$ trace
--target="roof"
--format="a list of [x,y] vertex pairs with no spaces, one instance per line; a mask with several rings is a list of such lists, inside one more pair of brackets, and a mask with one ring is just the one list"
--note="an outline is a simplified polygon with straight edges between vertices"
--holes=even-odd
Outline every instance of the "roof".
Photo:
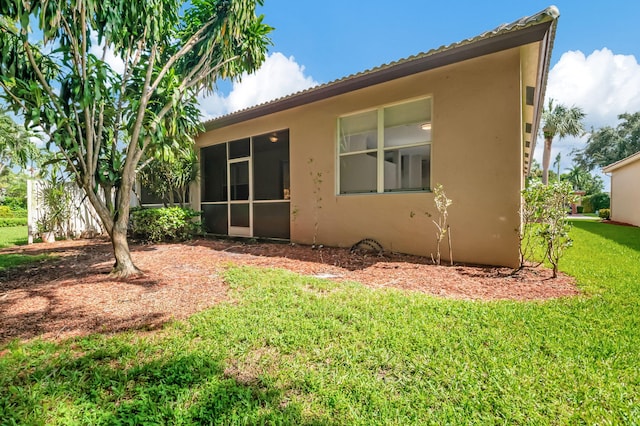
[[[551,43],[546,43],[549,57],[555,32],[555,23],[559,15],[558,9],[553,5],[535,14],[522,18],[509,24],[505,24],[472,38],[448,45],[383,65],[261,104],[206,121],[204,125],[207,131],[303,105],[380,83],[458,62],[549,38]],[[547,58],[544,79],[542,87],[546,86],[546,74],[548,70],[548,60]],[[545,98],[543,92],[541,98]]]
[[528,174],[535,149],[546,87],[559,10],[553,5],[535,14],[522,18],[471,38],[389,63],[324,84],[317,86],[258,105],[235,112],[204,122],[205,131],[209,131],[304,105],[374,85],[448,65],[540,41],[540,53],[536,78],[531,84],[535,91],[532,101],[532,110],[523,111],[523,120],[527,125],[527,140],[523,142],[523,174]]
[[640,152],[631,155],[623,159],[606,166],[602,169],[604,173],[609,173],[635,162],[636,161],[640,160]]

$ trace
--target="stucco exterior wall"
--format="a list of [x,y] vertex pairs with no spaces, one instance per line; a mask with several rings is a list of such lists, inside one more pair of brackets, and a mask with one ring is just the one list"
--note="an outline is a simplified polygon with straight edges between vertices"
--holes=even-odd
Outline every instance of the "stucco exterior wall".
[[640,186],[637,185],[640,180],[640,159],[639,159],[612,172],[611,179],[611,218],[612,220],[640,226]]
[[[299,243],[312,243],[317,216],[317,241],[328,246],[349,247],[363,238],[377,239],[386,250],[429,256],[436,251],[435,227],[425,212],[436,214],[432,192],[347,195],[338,195],[336,178],[337,162],[336,134],[338,117],[344,115],[410,99],[433,96],[431,179],[432,185],[442,184],[448,197],[454,201],[449,211],[454,260],[458,262],[512,266],[518,265],[518,238],[520,195],[522,184],[522,125],[521,118],[520,49],[512,49],[410,76],[205,133],[197,138],[197,145],[201,147],[282,129],[290,129],[291,217],[291,241]],[[199,204],[197,190],[193,196],[196,208]],[[442,246],[443,257],[447,257],[446,243]],[[320,177],[321,184],[314,183],[314,177]]]

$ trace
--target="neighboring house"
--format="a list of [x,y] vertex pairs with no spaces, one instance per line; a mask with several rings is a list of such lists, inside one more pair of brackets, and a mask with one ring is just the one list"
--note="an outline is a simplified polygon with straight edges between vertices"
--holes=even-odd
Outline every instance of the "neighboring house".
[[192,192],[192,206],[201,210],[208,232],[224,235],[279,238],[298,243],[348,247],[365,238],[376,239],[386,250],[428,256],[436,251],[435,226],[425,212],[437,217],[432,188],[440,183],[453,203],[449,209],[454,261],[507,266],[518,265],[520,195],[533,153],[543,102],[558,13],[554,6],[541,12],[467,40],[394,62],[251,108],[208,121],[196,141],[201,157],[200,189]]
[[639,152],[603,168],[603,172],[611,174],[611,214],[610,218],[615,221],[640,226],[640,187],[638,184],[640,181],[640,152]]

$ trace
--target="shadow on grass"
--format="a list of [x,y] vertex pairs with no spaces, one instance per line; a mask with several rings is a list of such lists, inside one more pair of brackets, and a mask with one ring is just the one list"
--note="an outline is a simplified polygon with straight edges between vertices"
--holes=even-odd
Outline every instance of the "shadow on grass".
[[[263,378],[251,383],[243,383],[225,374],[224,361],[204,352],[193,352],[169,355],[152,353],[152,359],[145,361],[145,354],[139,354],[139,345],[125,343],[117,339],[93,344],[90,338],[70,346],[47,348],[48,356],[29,362],[30,369],[21,369],[21,361],[9,366],[0,379],[0,412],[7,424],[43,424],[57,419],[82,424],[330,424],[324,421],[304,417],[299,404],[289,403],[286,395]],[[84,344],[94,346],[84,353],[76,348]]]
[[635,251],[640,252],[640,228],[636,227],[611,223],[595,221],[575,220],[572,223],[573,227],[577,228],[623,245]]

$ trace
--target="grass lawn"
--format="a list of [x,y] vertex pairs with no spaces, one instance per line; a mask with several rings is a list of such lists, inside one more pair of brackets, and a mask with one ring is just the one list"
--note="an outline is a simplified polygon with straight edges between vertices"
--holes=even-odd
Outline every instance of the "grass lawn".
[[12,227],[0,227],[0,248],[8,247],[14,245],[22,245],[27,244],[28,236],[28,231],[27,226],[16,226]]
[[[0,227],[0,248],[16,245],[22,245],[27,244],[27,226],[17,226],[15,227]],[[47,255],[34,255],[12,254],[0,254],[0,271],[10,268],[30,263],[34,263],[49,258]]]
[[193,316],[188,322],[176,322],[155,333],[126,333],[113,336],[99,335],[57,343],[39,341],[0,346],[0,418],[8,424],[421,424],[635,424],[640,423],[640,229],[576,220],[572,231],[575,243],[561,263],[561,269],[577,277],[586,296],[545,302],[473,302],[449,300],[391,290],[373,290],[357,284],[338,284],[284,272],[230,267],[226,274],[235,300]]

